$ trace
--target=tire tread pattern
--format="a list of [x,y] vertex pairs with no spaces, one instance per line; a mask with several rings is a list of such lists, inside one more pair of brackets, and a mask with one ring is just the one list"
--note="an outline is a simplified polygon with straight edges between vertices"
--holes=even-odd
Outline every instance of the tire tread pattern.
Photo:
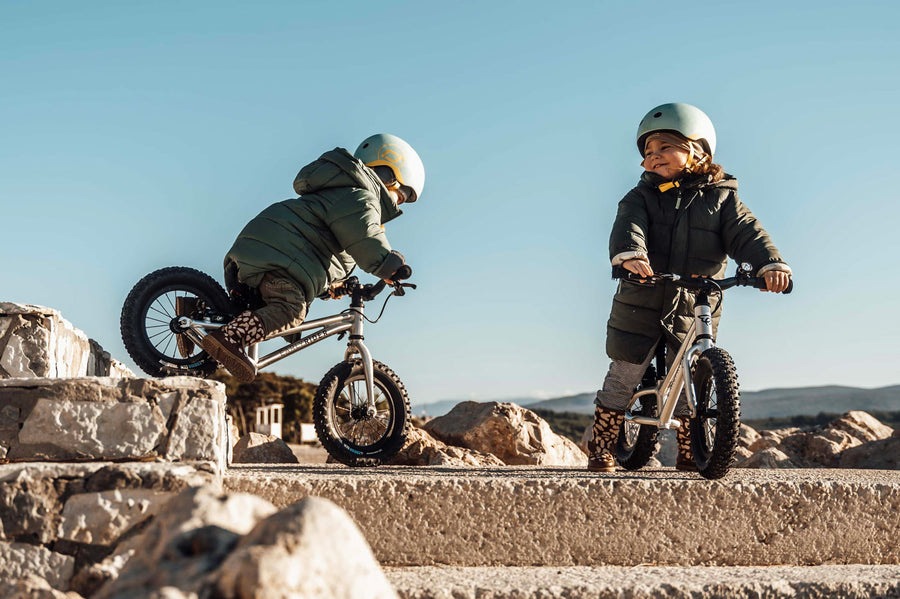
[[333,435],[329,420],[329,407],[355,368],[362,368],[361,360],[339,362],[325,374],[317,389],[313,404],[313,419],[317,435],[323,446],[334,459],[348,466],[355,467],[372,467],[380,465],[395,455],[405,444],[410,426],[410,403],[406,389],[399,377],[385,364],[373,360],[374,375],[377,380],[395,389],[387,388],[392,410],[402,410],[401,420],[398,430],[374,453],[361,457],[345,447],[341,439]]
[[172,287],[191,291],[211,303],[213,308],[224,313],[230,313],[231,305],[227,294],[217,281],[205,273],[189,267],[166,267],[147,274],[132,288],[124,303],[120,319],[120,329],[125,347],[131,357],[140,368],[150,376],[159,377],[174,375],[188,375],[202,377],[206,377],[217,371],[218,363],[203,352],[196,357],[199,365],[192,367],[167,366],[162,364],[158,354],[147,338],[144,329],[144,317],[147,306],[164,290]]
[[692,448],[700,475],[708,479],[719,479],[726,475],[735,460],[735,451],[738,444],[740,432],[740,399],[736,368],[730,355],[723,348],[713,347],[702,353],[696,367],[694,380],[695,390],[699,393],[703,388],[703,378],[712,377],[716,390],[718,415],[716,421],[716,430],[713,446],[706,459],[697,459],[702,436],[706,433],[700,428],[705,425],[697,419],[692,420]]

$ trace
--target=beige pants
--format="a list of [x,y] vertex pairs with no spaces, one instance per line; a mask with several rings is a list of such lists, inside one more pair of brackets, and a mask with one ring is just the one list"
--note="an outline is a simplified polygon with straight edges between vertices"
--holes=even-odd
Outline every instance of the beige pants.
[[262,320],[266,331],[269,334],[301,324],[305,319],[309,305],[303,293],[297,284],[292,280],[275,272],[269,272],[264,275],[258,288],[261,297],[266,305],[253,312]]

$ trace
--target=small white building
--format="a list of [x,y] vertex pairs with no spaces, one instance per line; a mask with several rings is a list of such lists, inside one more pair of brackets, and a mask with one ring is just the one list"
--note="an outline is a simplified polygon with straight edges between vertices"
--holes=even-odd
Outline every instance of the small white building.
[[285,405],[276,403],[262,406],[256,408],[256,419],[255,432],[282,438],[283,409]]

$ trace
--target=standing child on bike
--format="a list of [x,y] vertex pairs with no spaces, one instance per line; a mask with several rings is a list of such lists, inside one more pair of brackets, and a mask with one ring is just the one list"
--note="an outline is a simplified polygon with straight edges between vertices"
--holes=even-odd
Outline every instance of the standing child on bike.
[[[416,201],[421,194],[425,176],[423,163],[413,148],[403,140],[388,133],[367,137],[352,155],[343,148],[331,150],[301,169],[294,182],[294,190],[301,196],[270,205],[244,227],[225,258],[225,279],[228,291],[244,284],[257,294],[263,305],[257,309],[244,311],[224,327],[204,337],[201,346],[240,381],[249,382],[256,377],[256,368],[243,349],[280,330],[302,324],[312,299],[326,294],[358,265],[365,271],[389,282],[404,264],[403,255],[391,249],[382,225],[402,214],[399,205]],[[188,313],[192,306],[176,306],[178,314]],[[178,346],[183,356],[190,355],[192,348]],[[178,344],[191,344],[183,335]]]
[[[610,256],[613,268],[619,266],[637,275],[649,277],[655,272],[667,272],[686,277],[697,276],[723,278],[728,257],[752,264],[756,276],[765,277],[767,291],[782,292],[787,288],[792,272],[756,218],[737,196],[737,180],[713,162],[717,138],[711,121],[701,110],[688,104],[672,103],[654,108],[641,120],[636,137],[644,171],[638,184],[620,202],[610,238]],[[614,298],[607,329],[606,351],[612,361],[602,387],[597,393],[588,468],[592,471],[614,472],[616,444],[628,402],[652,359],[658,342],[675,349],[685,336],[693,320],[694,297],[688,292],[668,283],[646,286],[622,279]],[[696,470],[691,456],[688,406],[683,394],[674,413],[678,420],[676,469]],[[712,318],[716,328],[721,312],[721,305]]]

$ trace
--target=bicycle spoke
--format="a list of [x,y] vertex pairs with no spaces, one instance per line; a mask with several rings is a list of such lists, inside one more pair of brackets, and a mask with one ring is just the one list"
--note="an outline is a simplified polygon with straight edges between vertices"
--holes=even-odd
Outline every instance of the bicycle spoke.
[[159,314],[169,320],[173,317],[173,315],[164,310],[164,305],[161,310],[161,308],[157,306],[157,302],[154,302],[148,309],[148,315],[151,310]]

